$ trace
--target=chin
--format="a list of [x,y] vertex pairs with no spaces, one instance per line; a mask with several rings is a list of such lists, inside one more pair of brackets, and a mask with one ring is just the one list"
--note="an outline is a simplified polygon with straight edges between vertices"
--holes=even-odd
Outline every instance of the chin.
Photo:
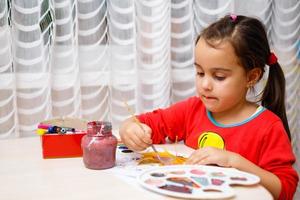
[[211,112],[217,112],[220,110],[215,107],[207,105],[205,105],[206,109]]
[[207,110],[211,112],[218,113],[219,112],[223,112],[225,110],[223,106],[223,109],[222,106],[218,105],[206,104],[204,104]]
[[208,108],[206,109],[212,113],[215,113],[220,112],[216,109],[212,109]]

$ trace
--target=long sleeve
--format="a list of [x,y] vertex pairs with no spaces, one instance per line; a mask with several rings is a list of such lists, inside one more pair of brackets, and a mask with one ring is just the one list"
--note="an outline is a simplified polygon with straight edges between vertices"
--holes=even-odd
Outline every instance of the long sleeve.
[[281,191],[280,195],[279,200],[292,200],[297,186],[298,180],[298,176],[296,172],[291,165],[295,162],[295,157],[292,150],[291,145],[283,126],[281,121],[276,121],[270,128],[264,139],[263,145],[260,153],[259,166],[273,173],[280,179],[281,183]]
[[160,109],[137,116],[141,122],[146,124],[151,127],[152,131],[152,137],[153,143],[165,143],[165,139],[168,137],[170,140],[174,141],[177,135],[179,141],[180,140],[185,139],[185,119],[187,108],[192,101],[189,99],[184,101],[177,103],[165,109]]

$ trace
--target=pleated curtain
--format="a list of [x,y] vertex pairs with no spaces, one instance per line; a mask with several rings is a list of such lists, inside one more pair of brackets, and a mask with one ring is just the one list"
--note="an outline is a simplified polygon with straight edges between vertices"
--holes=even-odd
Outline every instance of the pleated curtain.
[[[271,47],[277,55],[285,73],[287,94],[286,99],[287,114],[292,135],[292,142],[296,155],[300,156],[299,130],[300,126],[300,63],[300,0],[255,0],[251,1],[225,0],[66,0],[0,0],[0,138],[8,138],[33,136],[38,123],[46,119],[60,117],[75,117],[90,120],[109,120],[117,130],[119,123],[133,113],[139,113],[165,107],[195,94],[194,77],[194,44],[196,36],[209,24],[228,13],[234,13],[259,17],[265,25]],[[255,89],[255,94],[249,94],[249,98],[255,98],[262,91],[267,77],[267,73]],[[298,162],[295,167],[299,170],[300,166]]]

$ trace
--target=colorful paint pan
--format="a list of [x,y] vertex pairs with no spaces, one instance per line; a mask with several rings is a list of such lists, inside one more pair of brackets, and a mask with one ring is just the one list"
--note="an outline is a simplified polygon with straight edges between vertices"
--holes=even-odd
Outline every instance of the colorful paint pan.
[[193,169],[189,172],[196,175],[205,175],[206,172],[202,171],[204,170]]
[[238,181],[247,181],[247,178],[245,177],[230,177],[231,180]]
[[156,177],[163,177],[167,176],[163,173],[155,172],[157,173],[152,173],[151,176]]
[[171,174],[178,175],[182,175],[186,173],[184,170],[179,170],[181,171],[173,171],[169,173]]
[[208,186],[209,184],[209,180],[208,182],[209,179],[205,177],[196,177],[192,176],[191,178],[196,182],[201,185],[204,186]]
[[196,184],[192,181],[192,179],[185,177],[170,177],[166,179],[167,181],[183,185],[183,186],[187,186],[195,188],[200,188],[200,186]]
[[210,175],[214,177],[225,177],[226,175],[222,172],[212,172]]
[[167,184],[163,186],[160,186],[159,188],[164,190],[171,191],[178,193],[187,193],[191,194],[192,192],[193,191],[189,188],[184,186],[180,186],[168,184]]
[[219,179],[212,178],[214,179],[211,179],[212,185],[220,186],[221,185],[226,181]]
[[164,181],[159,179],[155,179],[151,178],[152,179],[148,179],[144,182],[150,185],[152,185],[158,187],[163,186],[164,185]]

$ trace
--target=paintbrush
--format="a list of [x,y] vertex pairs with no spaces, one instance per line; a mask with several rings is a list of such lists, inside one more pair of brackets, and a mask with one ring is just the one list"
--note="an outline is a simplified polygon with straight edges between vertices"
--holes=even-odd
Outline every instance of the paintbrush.
[[175,155],[177,158],[177,148],[176,148],[178,141],[178,136],[176,134],[175,145]]
[[[124,99],[124,103],[127,109],[131,116],[134,120],[136,124],[138,124],[139,127],[145,132],[145,131],[140,121],[139,120],[134,114],[131,108],[125,100]],[[162,164],[165,164],[161,157],[160,157],[159,153],[156,149],[152,143],[150,146],[154,152],[155,152],[158,159]]]

